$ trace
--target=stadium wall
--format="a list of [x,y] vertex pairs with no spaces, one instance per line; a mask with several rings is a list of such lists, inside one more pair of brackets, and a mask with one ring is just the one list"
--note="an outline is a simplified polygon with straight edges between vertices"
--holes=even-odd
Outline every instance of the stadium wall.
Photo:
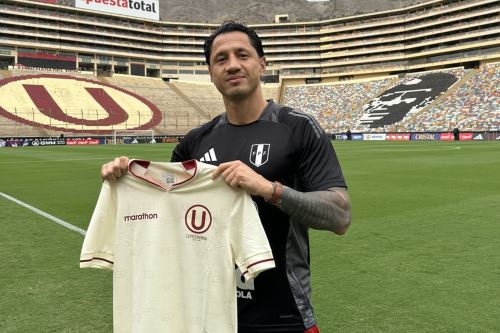
[[[351,138],[349,139],[346,133],[341,133],[330,135],[331,140],[354,141],[423,141],[448,142],[453,141],[457,142],[472,141],[500,141],[500,131],[494,131],[490,132],[461,132],[457,141],[451,132],[406,133],[351,133]],[[77,146],[113,144],[113,137],[107,136],[73,136],[67,137],[61,136],[59,137],[0,137],[0,148],[46,147],[47,146]],[[131,136],[122,137],[117,143],[120,144],[154,144],[177,143],[181,141],[184,136],[180,135],[162,135],[154,136],[154,141],[150,141],[151,137]]]

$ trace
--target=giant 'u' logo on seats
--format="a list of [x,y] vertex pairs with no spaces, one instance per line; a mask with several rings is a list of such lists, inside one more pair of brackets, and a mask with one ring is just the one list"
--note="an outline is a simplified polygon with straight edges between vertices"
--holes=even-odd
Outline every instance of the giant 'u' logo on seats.
[[77,77],[45,74],[39,75],[30,75],[8,78],[0,81],[0,115],[21,123],[33,126],[62,131],[92,133],[109,133],[114,130],[131,129],[149,129],[159,124],[162,119],[161,111],[152,103],[143,97],[121,88],[105,83]]

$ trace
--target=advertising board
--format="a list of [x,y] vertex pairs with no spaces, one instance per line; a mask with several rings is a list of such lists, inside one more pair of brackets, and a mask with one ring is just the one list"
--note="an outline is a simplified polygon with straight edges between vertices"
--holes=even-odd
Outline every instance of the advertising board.
[[75,6],[78,8],[108,13],[128,16],[159,21],[159,0],[75,0]]

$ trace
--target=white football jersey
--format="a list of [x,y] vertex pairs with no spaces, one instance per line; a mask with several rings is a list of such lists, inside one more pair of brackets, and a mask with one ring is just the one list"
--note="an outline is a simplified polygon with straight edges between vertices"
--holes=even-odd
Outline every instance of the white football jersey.
[[246,192],[230,188],[221,177],[211,180],[211,173],[216,167],[193,160],[181,163],[161,163],[137,160],[129,162],[129,172],[116,182],[104,182],[84,241],[80,259],[80,267],[113,268],[113,319],[115,332],[237,333],[236,283],[235,264],[246,279],[252,279],[261,272],[274,267],[273,256],[254,203]]

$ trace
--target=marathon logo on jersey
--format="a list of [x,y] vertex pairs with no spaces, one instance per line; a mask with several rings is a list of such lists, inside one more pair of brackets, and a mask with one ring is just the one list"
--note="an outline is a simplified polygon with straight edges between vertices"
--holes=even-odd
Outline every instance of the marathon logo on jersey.
[[185,215],[185,224],[189,231],[195,234],[186,234],[186,239],[191,239],[197,241],[206,241],[207,237],[200,235],[208,231],[212,223],[212,215],[210,211],[207,207],[197,204],[199,205],[194,205],[188,208]]
[[130,215],[124,216],[124,222],[139,221],[155,220],[159,218],[158,217],[157,213],[153,213],[151,214],[147,213],[144,213],[140,214]]
[[268,162],[269,155],[270,151],[270,144],[253,144],[251,148],[250,157],[249,159],[251,163],[257,167],[259,167],[263,165]]
[[119,14],[123,15],[155,20],[159,21],[159,4],[158,0],[76,0],[75,4],[77,8],[87,9],[114,14]]

